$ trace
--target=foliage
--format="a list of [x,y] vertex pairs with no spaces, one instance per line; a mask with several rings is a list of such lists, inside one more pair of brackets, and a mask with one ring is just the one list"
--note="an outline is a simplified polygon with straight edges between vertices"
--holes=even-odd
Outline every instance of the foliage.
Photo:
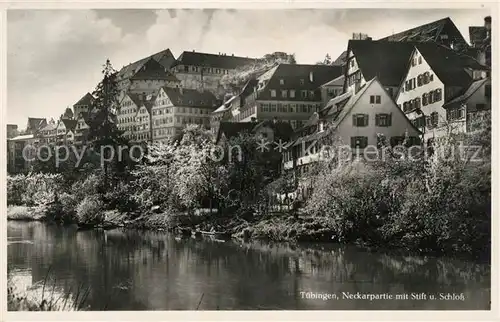
[[[325,167],[319,175],[313,194],[307,202],[305,212],[314,217],[323,217],[329,220],[333,232],[339,240],[349,242],[360,240],[371,243],[385,245],[391,244],[418,250],[445,252],[459,252],[485,256],[489,253],[491,213],[491,163],[488,151],[483,154],[481,160],[472,160],[472,153],[460,153],[462,146],[470,146],[474,142],[489,135],[486,130],[479,134],[458,136],[450,134],[435,142],[433,155],[410,160],[408,152],[398,157],[389,157],[379,162],[357,162],[346,164],[333,168]],[[489,151],[488,144],[484,150]],[[480,141],[487,144],[487,140]]]
[[95,196],[86,196],[78,205],[76,210],[77,214],[77,220],[79,224],[97,224],[102,223],[103,219],[104,219],[103,214],[104,206],[102,202],[99,197],[94,195]]
[[7,203],[10,205],[20,205],[33,206],[44,205],[52,201],[55,194],[61,191],[64,181],[62,176],[58,174],[51,174],[31,173],[26,175],[22,174],[14,176],[9,176],[7,180]]

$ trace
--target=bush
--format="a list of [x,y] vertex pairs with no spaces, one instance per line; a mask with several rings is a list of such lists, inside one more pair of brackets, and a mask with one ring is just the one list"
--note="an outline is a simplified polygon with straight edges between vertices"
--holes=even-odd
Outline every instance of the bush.
[[8,177],[7,192],[7,196],[8,204],[13,205],[40,206],[52,202],[55,194],[61,191],[63,180],[61,175],[57,174],[43,174],[38,174],[19,175],[12,177]]
[[98,196],[94,195],[95,196],[88,196],[83,199],[78,205],[76,210],[77,216],[77,220],[79,224],[98,224],[103,222],[104,216],[104,209],[102,201],[100,200]]

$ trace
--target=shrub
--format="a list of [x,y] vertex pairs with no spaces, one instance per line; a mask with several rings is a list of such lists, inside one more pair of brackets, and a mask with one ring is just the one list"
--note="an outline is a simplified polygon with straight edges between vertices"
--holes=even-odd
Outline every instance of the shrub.
[[78,204],[76,212],[77,212],[77,220],[79,224],[100,224],[103,220],[103,204],[99,197],[95,195],[91,196],[87,196]]

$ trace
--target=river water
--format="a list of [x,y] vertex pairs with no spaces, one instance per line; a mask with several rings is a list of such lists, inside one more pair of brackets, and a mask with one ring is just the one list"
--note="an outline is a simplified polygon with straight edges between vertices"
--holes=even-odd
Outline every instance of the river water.
[[[380,252],[368,252],[357,248],[337,245],[304,245],[296,246],[285,244],[223,242],[209,239],[179,239],[168,233],[127,230],[93,231],[77,231],[72,227],[60,227],[37,222],[16,222],[8,221],[8,273],[13,280],[30,285],[46,280],[47,288],[62,294],[74,292],[83,285],[90,290],[86,303],[91,310],[242,310],[250,309],[283,310],[427,309],[490,310],[490,265],[441,257],[396,255]],[[367,300],[356,298],[365,294],[378,295],[380,299]]]

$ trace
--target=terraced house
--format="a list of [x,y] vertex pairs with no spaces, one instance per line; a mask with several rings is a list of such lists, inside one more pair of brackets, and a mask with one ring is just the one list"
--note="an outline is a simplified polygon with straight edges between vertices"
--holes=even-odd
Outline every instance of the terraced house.
[[320,65],[279,64],[258,77],[245,92],[243,104],[236,104],[231,110],[231,121],[238,122],[247,122],[253,119],[259,121],[276,119],[288,123],[294,128],[300,128],[311,115],[322,108],[322,93],[321,86],[341,75],[341,66]]
[[[484,110],[490,106],[487,95],[482,95],[482,99],[467,107],[466,102],[472,94],[482,87],[484,94],[489,83],[487,77],[488,67],[479,63],[476,59],[440,45],[431,43],[414,44],[410,58],[407,63],[406,74],[403,79],[396,100],[399,106],[423,133],[426,139],[431,139],[444,134],[450,121],[459,121],[463,123],[460,130],[465,132],[467,114],[477,110]],[[449,106],[450,110],[448,114],[444,106]],[[467,96],[459,99],[461,95]],[[465,103],[465,107],[459,105]]]
[[117,125],[120,130],[124,132],[123,135],[128,139],[134,141],[147,141],[151,140],[151,128],[150,111],[156,96],[152,94],[147,95],[127,92],[120,103],[120,107],[117,113]]
[[161,142],[165,142],[178,133],[188,124],[197,124],[202,125],[207,128],[210,126],[210,116],[220,103],[212,92],[208,91],[201,91],[193,89],[182,88],[162,87],[158,92],[152,105],[151,111],[152,123],[152,135],[153,141]]
[[82,113],[88,113],[95,99],[90,93],[86,93],[78,102],[73,105],[73,110],[75,118],[76,118]]

